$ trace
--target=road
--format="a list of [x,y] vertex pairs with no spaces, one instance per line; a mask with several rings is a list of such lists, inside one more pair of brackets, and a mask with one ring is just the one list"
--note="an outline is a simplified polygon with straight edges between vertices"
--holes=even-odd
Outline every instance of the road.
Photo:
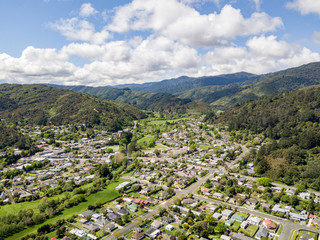
[[[289,220],[280,218],[275,216],[257,211],[223,202],[209,198],[195,194],[194,194],[194,198],[202,201],[206,201],[213,204],[218,205],[223,204],[229,206],[233,209],[252,215],[257,216],[263,219],[267,218],[275,222],[282,224],[283,228],[278,240],[288,240],[292,231],[296,229],[303,229],[315,232],[320,232],[313,228],[295,223]],[[173,204],[173,198],[163,202],[145,215],[140,217],[139,222],[135,221],[131,223],[119,230],[116,237],[119,237],[124,235],[136,227],[142,222],[147,219],[151,219],[153,216],[158,214],[160,208],[169,206]],[[199,179],[198,181],[187,188],[180,190],[175,188],[176,196],[180,198],[186,196],[190,193],[193,193],[208,179],[213,177],[214,171],[213,169],[210,169],[208,174],[204,177]],[[160,186],[166,190],[167,186],[153,184],[148,181],[142,180],[132,177],[126,175],[125,179],[138,181],[143,182],[151,186]],[[232,162],[227,166],[230,167],[246,155],[249,151],[245,146],[241,145],[242,149],[242,154],[237,157],[235,161]],[[110,235],[105,238],[115,240],[115,236]],[[281,187],[288,187],[288,186],[281,184],[273,184]],[[251,177],[245,176],[240,176],[242,177],[254,180],[257,180]]]
[[[207,179],[212,178],[213,174],[213,172],[211,172],[204,177],[198,180],[198,181],[187,188],[182,190],[175,190],[176,194],[176,196],[180,198],[194,192],[197,188],[201,186]],[[150,219],[159,212],[160,208],[166,207],[172,205],[173,205],[173,199],[169,199],[169,200],[163,202],[151,211],[146,214],[147,215],[141,216],[141,222],[142,222],[147,219]],[[129,224],[121,229],[119,229],[120,234],[116,234],[120,236],[116,236],[118,237],[122,236],[124,235],[131,230],[137,227],[138,225],[136,221]],[[121,177],[123,178],[131,180],[137,180],[141,181],[141,180],[128,176],[124,176],[126,177]],[[105,238],[114,240],[115,238],[114,236],[110,235]],[[158,186],[149,182],[148,182],[149,185]],[[160,187],[167,188],[166,186],[162,185]]]
[[271,215],[254,210],[251,210],[244,207],[240,207],[227,203],[216,200],[209,198],[197,195],[194,195],[194,198],[200,200],[215,204],[215,205],[219,205],[223,204],[232,207],[233,209],[237,208],[237,210],[243,212],[260,217],[263,219],[267,218],[275,222],[281,223],[283,225],[283,229],[282,232],[279,237],[279,240],[288,240],[293,229],[304,229],[309,230],[315,232],[320,232],[313,228],[312,228],[295,223],[291,222],[290,220],[284,219]]

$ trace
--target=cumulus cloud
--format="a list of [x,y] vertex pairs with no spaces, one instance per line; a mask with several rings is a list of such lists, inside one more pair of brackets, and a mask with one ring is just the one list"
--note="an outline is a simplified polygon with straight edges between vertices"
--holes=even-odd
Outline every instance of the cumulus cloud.
[[300,45],[286,42],[281,40],[277,40],[277,37],[272,35],[267,37],[262,35],[258,37],[256,36],[248,40],[245,47],[220,47],[209,52],[204,56],[208,67],[203,73],[205,74],[214,72],[216,74],[244,71],[259,74],[275,71],[286,68],[299,66],[303,64],[320,60],[320,54],[313,52],[309,49]]
[[77,68],[71,63],[67,62],[68,56],[62,53],[58,53],[55,49],[42,49],[31,47],[27,47],[22,53],[20,58],[15,58],[10,56],[6,54],[0,54],[0,80],[8,82],[28,83],[32,82],[35,83],[50,82],[54,83],[61,82],[68,82],[73,76]]
[[158,1],[154,0],[145,1],[141,0],[134,0],[134,1],[118,9],[113,19],[112,23],[108,26],[108,30],[120,33],[123,33],[132,30],[151,30],[156,34],[163,35],[173,40],[178,40],[186,44],[194,46],[211,46],[227,44],[229,40],[239,36],[247,36],[274,31],[278,28],[284,26],[280,17],[272,17],[265,13],[254,13],[248,18],[244,18],[239,9],[235,9],[230,5],[225,5],[222,9],[220,13],[215,12],[207,15],[201,14],[196,10],[177,1],[167,0]]
[[84,3],[86,4],[82,4],[82,6],[81,6],[79,14],[80,16],[86,18],[84,17],[88,17],[94,15],[98,13],[98,11],[93,8],[91,4],[92,3]]
[[304,15],[308,14],[313,13],[320,15],[320,1],[316,0],[294,0],[293,2],[289,2],[286,4],[287,8],[293,9],[298,11],[302,14]]
[[111,35],[106,29],[102,29],[100,32],[96,32],[95,29],[94,25],[86,20],[82,20],[76,17],[68,19],[60,19],[58,22],[49,24],[50,27],[58,31],[69,40],[82,41],[100,44],[104,42],[111,37]]
[[[259,74],[282,69],[320,60],[320,55],[300,45],[286,42],[282,40],[277,40],[276,36],[256,36],[249,39],[244,46],[223,46],[217,47],[206,53],[200,54],[196,49],[166,37],[153,35],[146,38],[136,37],[128,41],[111,41],[103,44],[81,43],[72,43],[60,49],[40,49],[32,47],[26,48],[18,59],[5,54],[0,54],[0,81],[26,83],[52,83],[72,85],[81,85],[101,86],[128,83],[139,83],[186,75],[193,76],[214,75],[242,71],[246,71]],[[76,66],[70,62],[70,56],[79,56],[92,61],[82,67]]]

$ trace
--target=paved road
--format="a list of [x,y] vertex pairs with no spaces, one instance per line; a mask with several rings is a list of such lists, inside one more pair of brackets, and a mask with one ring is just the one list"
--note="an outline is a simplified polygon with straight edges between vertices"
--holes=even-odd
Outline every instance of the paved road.
[[[198,181],[187,188],[182,190],[175,190],[176,194],[176,196],[180,197],[188,195],[189,193],[193,193],[196,189],[202,185],[207,179],[212,178],[213,174],[213,172],[211,172],[204,177],[198,180]],[[172,205],[173,205],[173,199],[169,199],[169,200],[163,202],[151,211],[146,214],[147,215],[141,216],[142,223],[145,219],[150,219],[159,212],[160,208],[166,207]],[[121,229],[119,229],[120,234],[117,237],[123,236],[124,235],[131,230],[137,227],[138,224],[134,221]],[[124,176],[126,177],[121,177],[123,178],[131,180],[137,180],[141,181],[141,180],[128,176]],[[110,235],[105,238],[115,240],[114,236]],[[146,181],[150,185],[157,186],[147,181]],[[160,187],[167,188],[166,186],[162,185]]]
[[244,207],[240,207],[227,203],[216,200],[209,198],[197,195],[194,195],[194,199],[195,198],[199,200],[206,201],[210,203],[212,203],[216,205],[220,205],[223,204],[232,207],[233,209],[237,208],[237,210],[243,212],[260,217],[263,219],[267,218],[271,220],[282,224],[283,225],[283,229],[281,234],[279,238],[279,240],[288,240],[290,236],[292,230],[297,229],[304,229],[309,230],[315,232],[319,232],[320,234],[320,231],[317,231],[316,229],[305,226],[299,225],[301,224],[294,223],[289,220],[280,218],[275,216],[264,213],[259,212],[255,210],[251,210]]
[[[292,231],[296,229],[304,229],[315,232],[320,232],[313,228],[295,223],[289,220],[280,218],[275,216],[253,210],[243,207],[236,206],[231,204],[212,199],[203,196],[197,195],[193,195],[196,199],[209,202],[214,204],[219,205],[223,204],[229,206],[234,209],[237,208],[237,210],[257,216],[263,218],[261,219],[267,218],[283,225],[283,229],[279,237],[279,240],[288,240]],[[178,197],[182,197],[195,192],[207,179],[212,178],[214,172],[211,168],[208,175],[203,178],[201,178],[195,183],[185,189],[179,190],[175,189],[176,195]],[[169,206],[173,204],[173,199],[165,201],[149,212],[145,215],[140,217],[140,221],[143,222],[144,220],[152,218],[152,216],[158,214],[160,208]],[[136,221],[134,221],[118,231],[120,232],[117,237],[123,236],[138,225]],[[241,145],[243,151],[241,155],[238,156],[236,160],[230,163],[228,167],[229,167],[245,156],[249,151],[245,146]],[[162,186],[165,190],[168,186],[152,184],[148,181],[141,180],[130,176],[124,177],[125,178],[130,180],[134,180],[143,182],[151,186]],[[289,187],[285,185],[281,184],[275,184],[276,186]],[[106,237],[109,239],[115,239],[112,235]],[[256,179],[247,176],[241,176],[247,178]]]

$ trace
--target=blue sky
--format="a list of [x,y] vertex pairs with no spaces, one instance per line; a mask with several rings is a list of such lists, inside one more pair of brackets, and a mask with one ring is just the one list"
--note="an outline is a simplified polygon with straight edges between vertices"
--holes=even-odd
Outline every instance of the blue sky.
[[215,75],[243,71],[259,74],[275,71],[320,60],[320,0],[141,0],[99,0],[93,1],[71,0],[0,0],[0,83],[50,83],[70,85],[79,85],[102,86],[129,83],[139,83],[160,80],[184,75],[193,76]]

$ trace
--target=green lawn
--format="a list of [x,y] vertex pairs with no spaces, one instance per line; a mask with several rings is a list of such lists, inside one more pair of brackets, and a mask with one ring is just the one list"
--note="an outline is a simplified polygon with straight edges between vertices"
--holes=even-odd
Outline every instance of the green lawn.
[[[7,205],[0,207],[0,217],[3,217],[10,213],[11,214],[19,214],[17,213],[21,210],[28,209],[32,209],[36,212],[39,212],[38,207],[39,204],[41,200],[34,200],[36,201],[24,202]],[[63,197],[66,193],[62,193],[62,194],[57,195],[47,198],[50,199],[55,199]],[[93,183],[89,183],[87,184],[82,186],[83,189],[87,189],[92,187],[93,185]]]
[[41,226],[45,224],[49,224],[55,222],[60,219],[64,219],[80,213],[86,210],[87,210],[88,206],[93,204],[99,201],[99,202],[103,203],[111,200],[120,196],[119,192],[114,188],[123,182],[127,181],[129,180],[120,179],[117,181],[112,183],[102,190],[89,196],[86,200],[86,202],[83,202],[78,205],[68,209],[66,209],[59,215],[58,215],[53,218],[49,219],[43,223],[26,229],[25,230],[11,236],[6,239],[11,240],[16,240],[26,235],[34,232]]
[[239,230],[241,223],[236,221],[235,221],[232,227],[230,227],[234,230],[233,231],[237,232]]
[[160,143],[156,143],[155,147],[151,148],[146,149],[148,150],[163,149],[167,149],[168,147]]
[[207,150],[211,148],[211,146],[207,145],[200,145],[200,147],[199,148],[203,150]]
[[153,138],[155,136],[149,135],[146,136],[138,140],[137,143],[140,144],[145,142],[146,143],[150,142]]
[[168,120],[154,120],[147,123],[150,125],[161,125],[166,123],[164,122],[170,122],[170,123],[178,121],[183,120],[189,119],[191,117],[185,117],[183,118],[174,119]]
[[246,229],[242,229],[242,227],[239,231],[244,233],[245,234],[250,236],[253,237],[253,236],[256,232],[258,230],[258,226],[254,225],[252,225],[248,226]]

